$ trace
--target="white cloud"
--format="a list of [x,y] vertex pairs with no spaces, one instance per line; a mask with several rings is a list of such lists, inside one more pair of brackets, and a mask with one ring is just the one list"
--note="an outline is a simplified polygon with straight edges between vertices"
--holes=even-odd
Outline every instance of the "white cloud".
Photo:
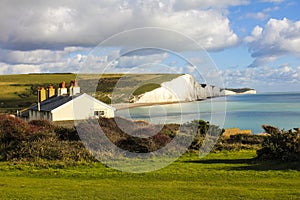
[[23,51],[0,50],[0,60],[7,63],[14,64],[36,64],[43,63],[54,62],[61,59],[64,53],[63,51],[57,51],[43,50]]
[[[64,51],[35,50],[31,51],[11,51],[5,50],[5,54],[0,54],[1,56],[6,57],[4,62],[0,62],[0,74],[21,74],[42,72],[49,73],[71,72],[76,73],[98,73],[127,72],[131,70],[131,68],[140,68],[142,71],[149,67],[148,72],[154,71],[148,66],[154,66],[158,69],[155,73],[164,72],[159,69],[163,65],[162,62],[168,57],[169,53],[155,53],[148,55],[122,55],[120,50],[107,50],[107,55],[99,55],[95,52],[90,54],[79,52],[78,54],[77,51],[82,48],[70,47],[64,49]],[[108,55],[109,55],[116,59],[113,65],[111,65],[111,61]]]
[[163,27],[169,26],[171,29],[176,30],[196,40],[200,45],[206,49],[211,50],[217,50],[236,45],[238,41],[238,37],[230,28],[229,19],[225,17],[219,13],[211,10],[207,11],[197,11],[194,10],[186,12],[180,12],[174,13],[167,18],[158,19]]
[[235,70],[233,69],[229,69],[222,71],[222,76],[226,87],[250,87],[255,88],[259,90],[280,91],[287,91],[289,90],[294,91],[299,90],[300,82],[300,68],[294,68],[288,65],[283,65],[276,67],[270,67],[266,66],[253,68],[239,69]]
[[[87,52],[104,40],[117,33],[135,28],[154,27],[162,31],[154,32],[147,29],[135,34],[126,35],[108,44],[120,48],[145,45],[147,47],[152,45],[177,51],[194,50],[195,44],[189,44],[177,36],[181,34],[192,39],[207,50],[214,51],[224,49],[238,44],[239,39],[230,26],[230,22],[226,14],[226,7],[248,4],[249,0],[229,0],[219,1],[215,0],[191,1],[167,0],[138,1],[128,0],[93,0],[88,2],[81,0],[70,1],[66,0],[40,1],[29,0],[25,1],[9,0],[1,0],[0,25],[0,74],[9,73],[50,72],[74,72],[80,69],[83,61],[86,68],[90,70],[98,70],[106,67],[108,58],[103,55],[89,56],[85,63]],[[137,65],[152,59],[151,63],[157,63],[166,58],[163,54],[155,55],[122,57],[119,62],[119,66]],[[119,55],[119,50],[115,50],[114,54]]]
[[258,12],[256,13],[247,13],[246,16],[247,18],[251,18],[260,20],[264,20],[269,17],[268,16],[266,13],[262,12]]
[[[41,1],[37,2],[32,0],[25,1],[7,0],[3,0],[0,4],[1,8],[0,19],[0,45],[4,48],[19,50],[46,49],[62,49],[67,46],[94,46],[112,35],[128,29],[143,27],[158,27],[175,30],[193,38],[205,48],[212,50],[217,50],[236,45],[238,41],[238,36],[230,29],[229,20],[222,11],[208,10],[201,10],[197,8],[210,7],[217,7],[218,4],[224,7],[243,4],[249,2],[244,0],[207,1],[196,1],[186,2],[171,0],[135,1],[113,0],[89,1],[88,3],[82,0],[70,1]],[[157,41],[168,41],[168,37],[162,36],[156,38]],[[135,44],[140,39],[136,38],[136,41],[128,41],[128,43]],[[178,10],[174,8],[180,4],[182,9]],[[184,43],[177,46],[184,48]],[[192,5],[197,3],[197,7]]]
[[1,70],[0,71],[1,74],[20,74],[35,73],[39,73],[41,72],[41,68],[40,66],[24,64],[11,65],[4,63],[0,63]]
[[155,54],[144,56],[140,56],[136,55],[132,56],[124,56],[120,57],[118,61],[118,65],[115,67],[122,68],[130,68],[141,65],[150,64],[158,64],[160,63],[168,57],[168,55],[167,53],[164,53],[160,54]]
[[300,21],[292,21],[285,18],[281,20],[274,19],[270,19],[264,27],[256,26],[253,30],[250,36],[246,37],[245,42],[249,44],[249,49],[252,55],[256,60],[250,65],[254,67],[259,65],[255,64],[262,64],[266,63],[265,61],[273,60],[273,61],[280,57],[284,55],[291,55],[300,56]]
[[279,10],[279,8],[280,7],[277,6],[273,7],[266,8],[262,11],[265,13],[271,12]]

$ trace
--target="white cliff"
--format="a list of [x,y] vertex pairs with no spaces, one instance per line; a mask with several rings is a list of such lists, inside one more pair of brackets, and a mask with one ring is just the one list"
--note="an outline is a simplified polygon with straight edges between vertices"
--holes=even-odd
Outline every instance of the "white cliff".
[[257,93],[256,90],[252,90],[254,89],[250,90],[249,90],[245,92],[242,93],[244,94],[256,94]]
[[170,81],[162,83],[160,88],[158,88],[140,95],[136,103],[157,103],[172,102],[193,101],[202,99],[206,99],[208,97],[213,97],[215,93],[217,97],[220,96],[220,88],[216,87],[214,91],[211,85],[207,85],[203,88],[190,74],[185,74],[174,79]]
[[230,90],[224,90],[224,95],[236,95],[237,93]]
[[256,94],[257,93],[256,90],[252,89],[250,90],[249,90],[242,92],[236,92],[229,90],[224,90],[224,95],[232,95],[247,94]]
[[219,87],[215,86],[214,87],[213,85],[212,90],[213,97],[216,97],[221,96],[221,89]]

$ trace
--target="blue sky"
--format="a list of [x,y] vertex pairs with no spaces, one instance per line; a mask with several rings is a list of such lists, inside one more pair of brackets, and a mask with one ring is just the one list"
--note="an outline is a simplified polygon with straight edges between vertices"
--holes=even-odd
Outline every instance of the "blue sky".
[[[194,68],[183,57],[197,67],[200,74],[208,83],[213,72],[223,79],[222,87],[251,87],[256,89],[260,92],[293,91],[300,91],[300,2],[296,0],[259,0],[255,1],[245,0],[129,0],[73,0],[54,0],[50,2],[29,0],[25,1],[9,0],[0,0],[1,11],[0,16],[0,74],[12,74],[42,72],[72,72],[77,73],[85,70],[96,73],[107,72],[141,72],[165,72],[190,73],[195,76]],[[156,50],[146,51],[141,49],[130,54],[123,54],[135,48],[161,47],[166,51]],[[111,69],[107,71],[107,66],[112,58],[116,58]],[[152,27],[166,31],[151,30],[139,31],[146,27]],[[191,40],[200,45],[202,49],[197,49]],[[208,62],[207,57],[216,65],[216,69]],[[212,68],[206,71],[202,67]],[[150,66],[154,69],[149,70]]]

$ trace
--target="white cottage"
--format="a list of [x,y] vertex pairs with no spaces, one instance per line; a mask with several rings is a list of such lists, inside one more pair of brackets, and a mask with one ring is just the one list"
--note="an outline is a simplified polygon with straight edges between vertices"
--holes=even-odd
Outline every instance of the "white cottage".
[[62,83],[60,87],[56,96],[55,95],[51,96],[44,100],[43,93],[40,89],[38,94],[40,102],[28,109],[27,114],[28,120],[41,119],[45,119],[51,121],[81,120],[83,119],[104,117],[105,118],[113,118],[116,109],[104,103],[85,93],[80,93],[80,88],[71,84],[71,86],[69,89],[69,93],[67,92],[67,88],[65,88],[65,84]]

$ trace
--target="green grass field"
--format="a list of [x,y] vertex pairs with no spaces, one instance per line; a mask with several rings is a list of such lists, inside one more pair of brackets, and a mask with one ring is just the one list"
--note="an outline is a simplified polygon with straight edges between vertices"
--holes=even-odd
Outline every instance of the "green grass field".
[[207,157],[200,159],[197,154],[187,154],[174,163],[167,167],[154,172],[138,174],[127,173],[114,170],[106,167],[99,163],[84,165],[69,166],[65,167],[55,163],[52,167],[34,167],[33,164],[26,164],[0,163],[0,198],[3,199],[300,199],[300,176],[298,163],[255,162],[252,158],[255,157],[255,151],[251,150],[236,152],[227,152],[211,153]]
[[33,104],[37,101],[37,97],[33,93],[32,88],[33,86],[49,84],[50,83],[56,85],[64,80],[64,81],[69,82],[75,79],[76,75],[74,74],[23,74],[19,75],[0,75],[0,112],[4,112],[13,113],[17,110],[21,110]]

